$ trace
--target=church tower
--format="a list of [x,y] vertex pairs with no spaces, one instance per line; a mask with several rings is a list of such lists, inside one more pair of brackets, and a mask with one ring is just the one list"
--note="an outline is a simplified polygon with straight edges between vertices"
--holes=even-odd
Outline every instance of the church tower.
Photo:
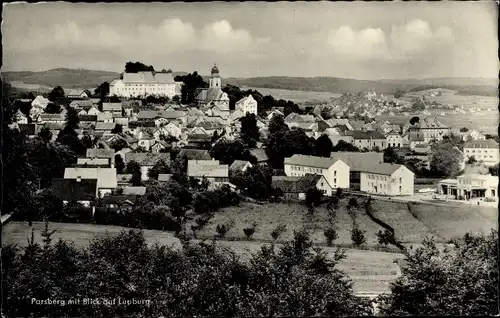
[[214,66],[211,71],[211,76],[209,80],[209,88],[221,88],[221,78],[219,74],[219,71],[216,65],[214,63]]

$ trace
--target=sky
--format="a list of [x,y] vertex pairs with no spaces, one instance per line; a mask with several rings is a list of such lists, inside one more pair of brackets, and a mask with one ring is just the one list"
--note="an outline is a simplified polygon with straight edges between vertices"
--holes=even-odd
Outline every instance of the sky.
[[442,77],[498,77],[497,5],[492,1],[466,2],[425,2],[286,2],[264,3],[253,2],[171,3],[47,3],[29,4],[23,3],[3,4],[3,71],[37,71],[63,67],[122,72],[127,61],[140,61],[159,70],[164,69],[207,74],[216,62],[222,77],[292,76],[324,76],[366,79],[396,79]]

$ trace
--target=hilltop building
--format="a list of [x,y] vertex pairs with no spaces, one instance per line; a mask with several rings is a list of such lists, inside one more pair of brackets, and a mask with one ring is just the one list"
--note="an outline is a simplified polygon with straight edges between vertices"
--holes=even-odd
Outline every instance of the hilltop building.
[[129,97],[150,96],[148,95],[165,96],[171,98],[177,95],[180,95],[180,86],[182,86],[182,82],[175,82],[171,70],[169,70],[165,73],[148,72],[128,73],[123,73],[123,79],[115,79],[110,84],[110,96]]
[[220,111],[229,113],[229,98],[227,94],[222,91],[222,80],[218,68],[215,64],[211,71],[211,76],[209,80],[209,88],[198,89],[195,93],[196,99],[198,104],[203,108],[211,108],[216,107]]

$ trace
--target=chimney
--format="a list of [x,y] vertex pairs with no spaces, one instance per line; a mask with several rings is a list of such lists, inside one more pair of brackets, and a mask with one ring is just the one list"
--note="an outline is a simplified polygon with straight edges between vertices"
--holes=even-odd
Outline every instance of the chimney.
[[82,178],[81,180],[81,176],[79,176],[76,178],[76,182],[81,182]]

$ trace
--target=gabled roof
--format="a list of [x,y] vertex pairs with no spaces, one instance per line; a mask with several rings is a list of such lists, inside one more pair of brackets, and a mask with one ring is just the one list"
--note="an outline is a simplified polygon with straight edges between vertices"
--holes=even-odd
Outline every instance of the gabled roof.
[[68,105],[75,108],[79,108],[90,107],[94,105],[95,104],[91,101],[93,100],[74,100]]
[[390,176],[396,171],[402,167],[404,167],[402,165],[389,163],[367,163],[359,168],[360,173],[361,172],[377,174]]
[[239,160],[235,160],[231,165],[229,168],[232,171],[237,170],[241,170],[247,165],[251,163],[249,161]]
[[69,96],[79,96],[83,94],[84,92],[84,90],[74,89],[70,89],[65,92],[66,94],[64,95]]
[[316,188],[317,182],[324,176],[312,174],[305,174],[307,175],[297,177],[293,176],[272,176],[272,187],[279,189],[284,193],[305,193],[312,188]]
[[66,179],[58,178],[56,179],[52,179],[51,189],[55,197],[59,198],[60,200],[67,201],[90,201],[96,198],[97,194],[97,187],[98,179],[81,179],[79,182],[75,179]]
[[220,165],[218,161],[214,160],[188,160],[188,167],[187,172],[189,177],[194,177],[198,178],[207,177],[207,178],[214,177],[222,177],[227,178],[229,172],[228,165]]
[[265,149],[263,148],[251,148],[253,149],[249,149],[250,154],[256,158],[257,160],[257,162],[264,162],[268,160],[268,157]]
[[133,175],[131,174],[117,174],[117,182],[126,183],[130,182],[132,178]]
[[86,168],[80,167],[70,167],[65,169],[64,178],[67,179],[76,179],[79,177],[83,179],[97,179],[98,183],[97,184],[98,188],[117,188],[116,170],[115,168],[87,167]]
[[133,187],[135,186],[131,186],[127,187],[124,187],[123,190],[123,195],[132,195],[141,196],[145,195],[146,191],[146,187],[139,186]]
[[295,122],[300,123],[313,123],[317,121],[313,115],[301,115],[294,113],[292,113],[285,117],[284,121],[287,123]]
[[151,153],[134,153],[130,152],[125,154],[125,162],[127,163],[131,161],[134,161],[138,163],[142,166],[152,166],[157,162],[160,160],[164,160],[166,163],[170,162],[170,153],[159,153],[155,154]]
[[97,115],[80,115],[79,118],[80,122],[85,122],[83,121],[92,122],[96,122],[97,120]]
[[210,155],[208,150],[198,149],[181,149],[178,155],[181,156],[185,156],[189,160],[210,160],[212,159]]
[[483,148],[498,149],[499,147],[499,143],[492,139],[487,139],[483,140],[476,140],[467,142],[464,146],[464,148]]
[[110,204],[117,205],[123,205],[127,204],[128,205],[134,205],[137,198],[135,195],[106,195],[100,199],[102,203],[106,205]]
[[91,158],[85,158],[79,157],[81,158],[77,158],[77,165],[98,166],[96,165],[102,166],[106,166],[110,167],[111,164],[110,159],[111,158],[95,158],[97,157]]
[[316,168],[327,169],[340,160],[336,159],[321,157],[312,156],[296,154],[290,157],[284,159],[284,164],[312,167]]
[[173,78],[172,73],[164,73],[142,72],[136,73],[123,73],[123,83],[153,83],[172,84],[176,84]]
[[40,115],[40,119],[43,121],[63,121],[65,120],[65,116],[62,114],[50,114],[44,113]]
[[105,113],[101,112],[97,115],[98,117],[96,118],[100,121],[109,120],[113,118],[112,114],[110,113]]
[[161,182],[165,182],[170,181],[170,180],[172,176],[172,174],[159,174],[158,177],[158,181]]
[[97,122],[95,126],[95,130],[112,130],[114,129],[116,125],[115,123],[111,123]]
[[120,111],[122,110],[122,106],[121,102],[116,102],[118,103],[103,103],[102,106],[102,110],[105,111]]
[[358,171],[362,170],[362,167],[369,164],[378,163],[383,163],[383,153],[371,152],[332,152],[330,157],[334,160],[340,160],[347,164],[350,168],[350,171]]
[[350,135],[355,139],[363,140],[364,139],[386,139],[384,135],[381,133],[377,131],[367,131],[353,130],[355,131],[350,131]]

